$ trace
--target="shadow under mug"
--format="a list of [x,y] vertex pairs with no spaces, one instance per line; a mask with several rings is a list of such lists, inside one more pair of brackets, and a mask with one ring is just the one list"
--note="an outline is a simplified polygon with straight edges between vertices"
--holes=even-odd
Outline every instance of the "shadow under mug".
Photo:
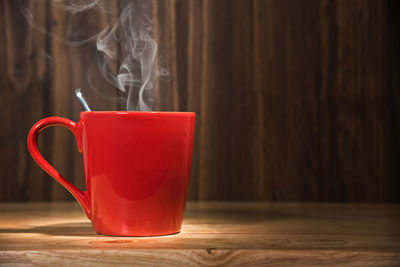
[[[40,120],[31,129],[28,136],[28,148],[33,158],[39,166],[62,185],[76,198],[91,221],[95,231],[100,234],[120,236],[152,236],[172,234],[179,232],[181,227],[190,177],[192,157],[195,120],[195,114],[191,112],[120,112],[81,112],[79,124],[61,117],[51,117]],[[43,157],[37,149],[37,138],[41,131],[47,127],[56,125],[66,127],[74,134],[78,147],[83,156],[83,162],[86,185],[86,191],[81,191],[58,173]]]

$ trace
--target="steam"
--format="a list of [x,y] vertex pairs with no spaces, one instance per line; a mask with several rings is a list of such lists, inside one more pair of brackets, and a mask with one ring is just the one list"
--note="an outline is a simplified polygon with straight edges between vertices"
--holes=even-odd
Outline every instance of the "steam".
[[63,9],[68,12],[72,14],[74,14],[88,10],[93,8],[99,5],[100,1],[98,0],[89,1],[85,0],[81,0],[69,1],[65,3],[67,1],[59,0],[53,0],[53,5]]
[[[127,110],[150,110],[154,100],[154,96],[153,92],[154,86],[154,65],[158,46],[151,34],[153,31],[153,25],[151,20],[139,5],[135,5],[129,1],[123,10],[118,20],[114,25],[112,29],[107,28],[101,32],[97,40],[97,50],[103,53],[103,57],[98,58],[98,66],[101,71],[108,81],[123,92],[127,92]],[[110,72],[108,67],[110,62],[116,60],[122,60],[116,77]],[[115,50],[115,41],[121,41],[120,51],[119,56]],[[138,96],[138,102],[134,101],[135,88],[139,85]]]
[[[71,46],[78,46],[96,39],[97,57],[97,66],[99,71],[109,83],[119,90],[126,100],[126,109],[131,110],[148,111],[152,109],[155,99],[155,82],[156,76],[168,76],[169,72],[156,64],[158,46],[153,37],[154,29],[154,24],[152,19],[149,14],[151,8],[150,1],[142,0],[127,0],[122,2],[121,11],[117,19],[100,32],[83,40],[73,41],[52,35],[56,40]],[[113,3],[113,1],[105,0],[75,0],[69,1],[57,0],[53,0],[53,6],[64,10],[72,15],[91,10],[95,10],[107,13],[114,13],[118,10],[110,8],[107,4]],[[49,34],[45,29],[36,23],[32,14],[27,8],[22,8],[22,13],[34,28],[44,33]],[[114,66],[120,66],[115,69]]]

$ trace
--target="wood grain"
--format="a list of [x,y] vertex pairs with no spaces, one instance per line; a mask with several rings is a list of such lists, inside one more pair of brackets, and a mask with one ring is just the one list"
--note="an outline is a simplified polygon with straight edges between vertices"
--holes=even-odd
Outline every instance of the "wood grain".
[[68,265],[74,264],[82,266],[93,264],[107,265],[114,264],[166,265],[215,266],[227,265],[238,266],[278,265],[313,266],[323,265],[334,266],[340,265],[359,266],[397,266],[400,262],[400,230],[397,226],[400,222],[400,205],[360,204],[315,204],[279,203],[275,204],[263,203],[188,203],[181,233],[174,235],[153,238],[113,237],[98,235],[93,232],[90,223],[76,203],[62,203],[0,204],[0,262],[5,264]]
[[[305,201],[400,202],[400,168],[398,163],[400,147],[399,34],[399,3],[394,0],[332,0],[297,2],[286,0],[174,0],[162,1],[154,0],[152,14],[156,22],[155,37],[159,44],[161,59],[170,72],[170,79],[157,81],[158,110],[195,111],[197,115],[192,177],[189,196],[190,200]],[[31,12],[37,23],[45,28],[49,35],[34,30],[22,15],[18,1],[7,0],[0,3],[0,80],[1,118],[0,141],[0,201],[34,201],[73,200],[69,194],[40,170],[29,156],[25,143],[29,127],[45,116],[63,116],[77,121],[80,107],[72,94],[74,87],[91,88],[86,74],[95,68],[95,42],[74,48],[61,42],[60,38],[79,42],[117,19],[115,15],[92,12],[72,16],[59,9],[51,8],[51,1],[21,1]],[[84,189],[81,158],[72,135],[64,129],[47,129],[40,139],[40,149],[60,173]],[[91,105],[103,110],[122,109],[115,97],[120,95],[111,87],[101,92],[85,91]],[[91,85],[107,83],[96,76]],[[115,9],[121,8],[118,1],[113,1]]]
[[[1,69],[0,79],[1,83],[0,97],[2,104],[0,115],[1,126],[0,135],[0,163],[1,174],[0,199],[39,200],[50,200],[48,192],[51,185],[41,170],[36,167],[34,162],[29,160],[26,145],[26,134],[33,123],[42,117],[51,115],[49,107],[46,103],[48,99],[49,89],[49,67],[48,63],[41,53],[48,45],[45,37],[35,34],[19,11],[19,7],[17,1],[2,1],[1,6],[0,18],[1,36],[0,63]],[[46,23],[46,6],[34,10],[41,23]],[[52,140],[41,140],[39,145],[45,155],[49,156],[49,149]]]
[[223,250],[219,251],[207,250],[169,250],[161,249],[156,252],[147,250],[112,251],[92,250],[81,252],[72,250],[42,251],[36,251],[36,250],[24,252],[19,251],[11,252],[1,252],[0,257],[4,259],[7,264],[17,264],[20,266],[28,265],[53,266],[68,266],[72,265],[87,266],[107,266],[111,265],[126,266],[132,266],[132,264],[143,266],[152,266],[156,265],[169,266],[177,266],[181,265],[190,266],[274,266],[284,266],[288,265],[293,266],[336,266],[340,265],[355,266],[396,266],[399,262],[399,256],[393,253],[337,252],[311,251],[283,251],[247,250],[239,251]]

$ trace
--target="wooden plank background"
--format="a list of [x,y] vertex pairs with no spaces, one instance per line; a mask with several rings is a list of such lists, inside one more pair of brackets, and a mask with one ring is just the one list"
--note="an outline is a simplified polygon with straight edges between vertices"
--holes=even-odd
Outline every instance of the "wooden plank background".
[[[155,32],[165,64],[171,73],[170,80],[160,82],[158,110],[193,111],[197,113],[197,124],[192,176],[189,199],[196,200],[335,201],[400,202],[399,155],[400,151],[399,34],[398,1],[362,0],[313,0],[301,1],[279,0],[156,0],[152,12],[158,26]],[[31,125],[45,116],[63,116],[77,121],[80,107],[73,95],[73,87],[89,88],[87,73],[93,66],[95,47],[93,42],[77,47],[71,47],[59,42],[54,37],[61,36],[71,40],[78,40],[102,29],[116,18],[111,14],[89,13],[72,20],[64,11],[51,7],[50,1],[22,1],[35,19],[49,34],[43,34],[29,25],[17,1],[7,0],[0,2],[0,121],[0,201],[51,201],[73,199],[66,191],[47,176],[31,159],[26,148],[26,137]],[[67,130],[50,128],[41,135],[40,148],[44,155],[66,178],[84,189],[81,159],[72,136]],[[114,100],[105,100],[88,91],[88,98],[98,109],[113,110],[122,107]],[[110,87],[109,96],[119,96]]]

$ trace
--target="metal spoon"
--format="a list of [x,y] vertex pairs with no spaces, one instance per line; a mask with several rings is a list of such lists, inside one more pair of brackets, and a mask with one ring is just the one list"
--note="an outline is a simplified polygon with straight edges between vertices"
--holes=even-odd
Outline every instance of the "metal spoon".
[[83,95],[81,91],[81,88],[77,88],[75,91],[75,93],[78,99],[81,103],[85,111],[91,111],[85,100]]

